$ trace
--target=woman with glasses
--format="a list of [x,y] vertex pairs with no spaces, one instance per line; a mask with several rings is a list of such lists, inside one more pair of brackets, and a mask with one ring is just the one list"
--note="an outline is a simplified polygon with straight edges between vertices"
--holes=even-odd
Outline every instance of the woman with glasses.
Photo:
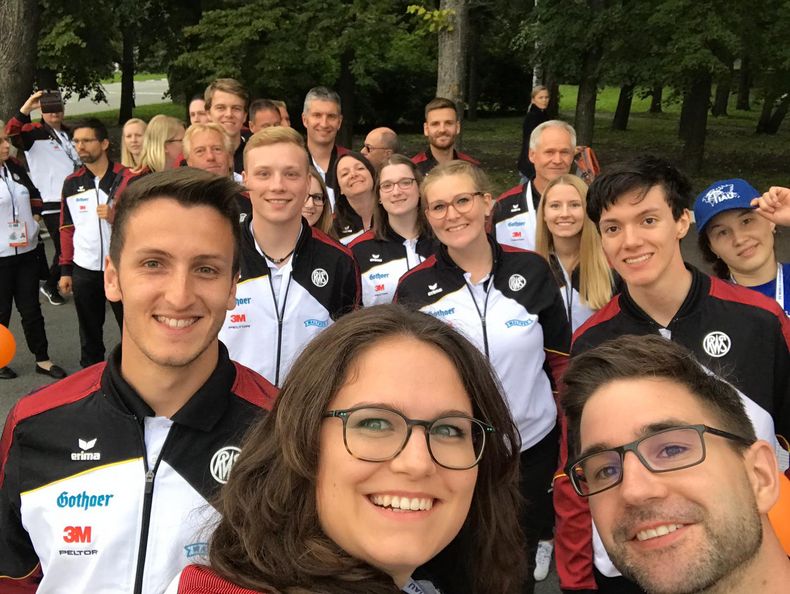
[[145,122],[138,118],[132,118],[125,123],[122,130],[121,143],[121,163],[126,167],[133,169],[139,166],[143,145],[143,138],[147,126]]
[[[436,167],[427,175],[421,186],[422,204],[433,231],[440,244],[435,255],[402,277],[397,288],[396,301],[437,317],[465,334],[487,358],[499,377],[512,415],[521,435],[521,490],[529,505],[522,522],[528,546],[525,556],[533,564],[544,517],[551,514],[550,484],[558,463],[559,434],[554,394],[567,362],[570,340],[570,330],[560,292],[545,259],[535,253],[501,246],[485,232],[485,224],[493,203],[487,178],[479,168],[462,161],[452,161]],[[526,591],[531,591],[533,577],[530,573]]]
[[334,234],[345,246],[371,228],[374,208],[376,203],[375,184],[376,176],[374,168],[364,155],[360,153],[349,151],[338,158],[336,162],[335,173],[339,186],[340,192],[335,201]]
[[151,172],[161,171],[178,167],[183,159],[182,152],[182,144],[185,133],[184,124],[177,118],[160,114],[153,117],[148,124],[143,137],[143,143],[138,165],[132,172],[137,175],[144,175]]
[[302,215],[307,221],[310,226],[314,226],[323,232],[331,236],[333,235],[332,223],[333,223],[331,208],[328,198],[328,194],[326,185],[321,175],[312,165],[309,170],[311,178],[309,193],[302,210]]
[[603,253],[600,236],[594,224],[586,214],[587,184],[576,175],[567,174],[554,179],[546,186],[537,209],[536,251],[548,260],[560,288],[570,324],[573,332],[596,311],[608,303],[613,293],[613,276]]
[[426,315],[391,304],[361,310],[341,318],[307,345],[285,382],[272,412],[251,428],[218,504],[221,518],[208,545],[208,565],[189,565],[168,589],[168,594],[283,592],[288,593],[436,593],[503,593],[520,593],[522,539],[518,528],[517,451],[518,438],[490,367],[476,349],[452,328]]
[[378,198],[373,215],[373,228],[356,239],[349,246],[357,261],[361,272],[363,305],[367,306],[391,302],[399,279],[403,274],[429,257],[434,251],[430,228],[420,205],[419,185],[423,176],[411,160],[404,156],[396,154],[385,159],[380,170],[377,190]]

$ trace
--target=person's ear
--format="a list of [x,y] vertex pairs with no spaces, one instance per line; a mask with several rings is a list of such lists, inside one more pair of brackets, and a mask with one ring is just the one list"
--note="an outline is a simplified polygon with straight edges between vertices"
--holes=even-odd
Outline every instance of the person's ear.
[[485,216],[488,217],[490,216],[493,209],[494,203],[493,195],[489,192],[485,192],[483,195],[483,200],[485,208]]
[[691,219],[690,211],[684,208],[682,213],[676,222],[678,231],[677,234],[677,240],[683,239],[688,233],[690,227]]
[[423,132],[424,136],[428,137],[429,136],[429,132],[428,123],[426,122],[424,122],[423,128]]
[[773,507],[779,496],[779,469],[773,446],[764,440],[758,440],[744,452],[743,457],[748,479],[755,497],[756,504],[760,513],[765,514]]
[[240,278],[240,272],[236,272],[233,276],[231,288],[230,292],[226,306],[226,310],[231,311],[237,306],[236,299],[237,285]]
[[109,146],[109,140],[107,139],[105,139],[101,141],[102,150],[106,152],[108,150]]
[[118,270],[108,254],[105,258],[104,285],[104,289],[106,297],[109,301],[116,302],[122,301],[122,293],[120,285]]

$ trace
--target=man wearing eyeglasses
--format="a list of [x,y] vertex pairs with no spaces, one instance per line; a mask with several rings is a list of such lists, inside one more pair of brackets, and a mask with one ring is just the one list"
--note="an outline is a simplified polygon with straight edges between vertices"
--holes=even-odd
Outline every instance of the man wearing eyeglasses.
[[[103,334],[106,301],[103,278],[112,230],[110,213],[115,201],[131,178],[130,171],[118,163],[110,162],[107,153],[109,143],[107,129],[100,120],[93,118],[75,124],[73,128],[73,141],[83,166],[68,177],[63,184],[60,237],[62,275],[59,282],[60,291],[66,295],[73,293],[80,334],[80,364],[83,368],[104,361],[105,353]],[[109,302],[120,329],[122,325],[123,310],[121,302]]]
[[380,170],[382,163],[387,159],[394,154],[399,153],[399,143],[397,134],[389,128],[385,127],[380,127],[372,130],[367,134],[360,152],[364,155],[377,171]]
[[[575,332],[571,353],[573,358],[609,340],[629,334],[643,336],[657,335],[687,347],[710,372],[727,371],[730,383],[742,394],[759,437],[774,442],[774,434],[790,435],[790,323],[777,303],[761,294],[712,278],[684,262],[679,241],[688,233],[690,222],[688,207],[692,194],[690,181],[667,160],[646,156],[612,166],[592,183],[587,199],[587,214],[598,227],[605,256],[624,283],[623,290]],[[554,500],[556,516],[555,549],[561,588],[580,591],[597,589],[601,593],[635,593],[641,591],[618,572],[595,539],[587,505],[572,493],[567,477],[560,473],[554,480]],[[642,393],[632,390],[632,397],[637,405],[642,402]],[[561,447],[561,467],[565,464],[568,449]],[[780,468],[788,467],[785,455]]]
[[732,386],[707,372],[686,349],[658,336],[627,336],[604,343],[574,359],[565,375],[566,390],[563,400],[570,434],[575,435],[572,460],[565,469],[578,496],[586,499],[602,541],[616,568],[650,594],[677,594],[695,592],[742,594],[784,594],[790,582],[790,561],[774,533],[767,514],[778,498],[780,478],[772,444],[758,440],[741,396]]

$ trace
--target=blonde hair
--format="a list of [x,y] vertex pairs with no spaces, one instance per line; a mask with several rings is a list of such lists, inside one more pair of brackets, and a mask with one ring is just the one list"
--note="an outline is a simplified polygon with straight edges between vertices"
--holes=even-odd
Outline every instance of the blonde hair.
[[250,137],[246,142],[243,155],[244,157],[244,167],[247,168],[248,153],[253,150],[260,147],[283,143],[296,145],[304,151],[306,165],[309,169],[310,164],[310,160],[303,137],[292,128],[280,126],[272,126],[261,130]]
[[124,139],[126,127],[133,124],[141,125],[144,133],[147,127],[146,123],[144,120],[137,118],[130,118],[124,125],[122,129],[121,140],[121,164],[129,168],[136,168],[139,164],[136,158],[129,150]]
[[162,171],[166,168],[166,161],[165,144],[173,134],[185,129],[183,122],[176,118],[161,114],[153,117],[146,128],[143,140],[143,147],[135,174],[147,167],[151,172]]
[[182,150],[184,158],[188,160],[192,148],[191,143],[194,135],[205,132],[213,132],[218,134],[227,153],[233,154],[233,149],[232,140],[223,127],[219,124],[212,122],[207,123],[198,123],[190,125],[186,131],[183,140]]
[[319,183],[324,199],[321,215],[313,226],[326,234],[338,239],[334,237],[333,224],[333,217],[326,184],[322,176],[314,166],[309,166],[309,172],[311,179],[311,184],[313,179]]
[[612,296],[613,279],[611,270],[605,258],[597,229],[586,213],[588,187],[582,179],[574,175],[564,174],[549,183],[542,194],[537,213],[536,251],[548,260],[554,249],[553,237],[545,221],[545,204],[552,188],[562,185],[572,186],[578,193],[582,203],[582,208],[585,213],[581,231],[581,236],[579,252],[580,286],[579,294],[582,302],[594,310],[598,310],[608,303]]
[[428,206],[427,199],[427,190],[434,182],[443,177],[465,175],[472,179],[477,192],[490,193],[491,186],[488,178],[482,169],[466,161],[460,160],[453,160],[448,162],[441,164],[432,169],[424,178],[420,184],[421,207],[426,210]]

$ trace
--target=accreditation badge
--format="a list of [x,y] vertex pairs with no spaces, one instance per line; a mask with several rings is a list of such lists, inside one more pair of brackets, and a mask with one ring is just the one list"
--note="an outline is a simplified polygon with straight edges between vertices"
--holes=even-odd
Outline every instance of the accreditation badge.
[[16,248],[27,247],[29,244],[27,227],[25,222],[17,221],[12,221],[8,223],[9,229],[9,246]]

